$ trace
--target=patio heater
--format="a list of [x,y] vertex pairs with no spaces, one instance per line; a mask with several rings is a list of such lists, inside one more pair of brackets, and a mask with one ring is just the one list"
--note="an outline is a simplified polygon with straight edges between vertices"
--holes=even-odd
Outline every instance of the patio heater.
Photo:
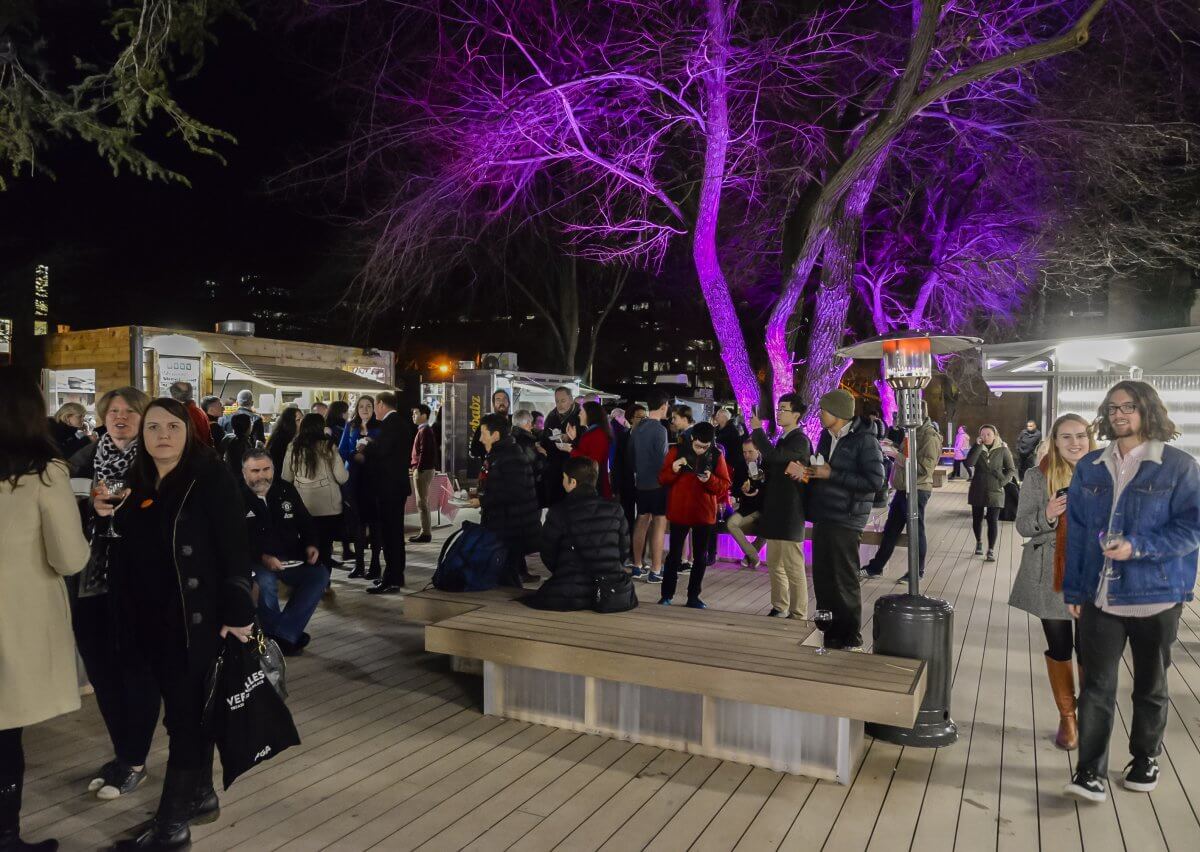
[[[908,593],[881,597],[874,606],[873,647],[875,653],[925,660],[927,667],[927,691],[912,729],[873,723],[866,725],[867,733],[879,740],[906,746],[940,747],[957,741],[957,728],[950,711],[953,607],[946,601],[920,595],[920,562],[918,531],[919,508],[917,499],[908,499]],[[839,356],[857,359],[882,359],[884,378],[895,393],[898,407],[897,423],[905,428],[909,453],[905,460],[906,484],[914,496],[918,477],[917,454],[917,430],[923,421],[922,391],[932,379],[932,356],[959,352],[982,345],[979,338],[907,334],[870,339],[838,351]]]

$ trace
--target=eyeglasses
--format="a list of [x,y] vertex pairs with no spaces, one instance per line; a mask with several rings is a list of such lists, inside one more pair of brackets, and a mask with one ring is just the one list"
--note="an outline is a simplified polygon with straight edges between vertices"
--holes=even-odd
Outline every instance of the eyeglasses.
[[1129,402],[1120,404],[1110,404],[1106,405],[1106,411],[1109,416],[1113,415],[1119,412],[1126,414],[1131,414],[1138,410],[1138,404],[1134,402]]
[[793,410],[789,408],[783,407],[779,407],[775,410],[779,413],[798,413]]

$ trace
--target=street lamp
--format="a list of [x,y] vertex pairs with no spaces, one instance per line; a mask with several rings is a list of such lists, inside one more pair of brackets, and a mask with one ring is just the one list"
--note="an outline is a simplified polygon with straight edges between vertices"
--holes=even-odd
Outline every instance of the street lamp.
[[952,744],[957,740],[957,727],[950,715],[953,608],[948,602],[920,595],[919,508],[916,485],[918,478],[918,428],[923,421],[922,391],[932,379],[932,356],[956,353],[982,345],[981,339],[958,336],[933,336],[926,334],[904,334],[874,338],[838,351],[839,356],[857,359],[882,359],[885,379],[895,393],[898,407],[897,422],[906,429],[908,452],[904,461],[908,494],[908,593],[881,597],[875,604],[873,624],[873,649],[875,653],[926,660],[927,668],[927,690],[914,727],[906,728],[870,723],[866,731],[877,739],[906,746],[937,747]]

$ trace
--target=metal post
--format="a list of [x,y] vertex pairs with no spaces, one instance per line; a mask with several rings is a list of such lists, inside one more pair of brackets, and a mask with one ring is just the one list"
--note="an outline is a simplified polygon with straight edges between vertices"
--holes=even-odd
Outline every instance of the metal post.
[[905,462],[906,472],[907,504],[908,516],[907,520],[909,577],[909,594],[915,596],[920,595],[920,565],[919,494],[917,486],[918,470],[917,447],[917,426],[908,425],[906,429],[908,452]]

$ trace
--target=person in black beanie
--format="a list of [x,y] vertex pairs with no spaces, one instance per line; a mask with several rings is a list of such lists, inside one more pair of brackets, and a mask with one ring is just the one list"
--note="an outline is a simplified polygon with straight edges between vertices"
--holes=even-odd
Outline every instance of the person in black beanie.
[[190,843],[189,823],[215,820],[220,809],[212,783],[213,744],[202,729],[206,677],[227,635],[248,642],[254,618],[244,504],[229,468],[197,440],[186,408],[175,400],[161,398],[149,403],[139,429],[139,452],[131,468],[129,488],[109,497],[122,499],[116,506],[97,500],[97,515],[112,515],[121,537],[115,540],[110,567],[110,587],[119,616],[117,641],[130,665],[148,665],[162,695],[168,739],[168,758],[162,793],[154,818],[134,836],[116,843],[113,850],[169,850],[186,848]]

